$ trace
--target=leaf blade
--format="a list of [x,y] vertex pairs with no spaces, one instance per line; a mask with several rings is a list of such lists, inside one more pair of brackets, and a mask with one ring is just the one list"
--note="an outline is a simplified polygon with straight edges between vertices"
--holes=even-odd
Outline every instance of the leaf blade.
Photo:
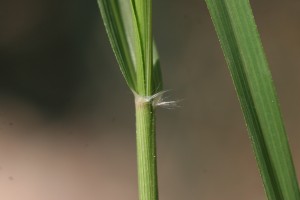
[[276,94],[267,62],[253,16],[250,5],[248,0],[228,0],[224,1],[218,0],[206,0],[207,5],[223,50],[239,99],[249,131],[256,157],[267,195],[269,199],[283,199],[296,200],[300,199],[298,185],[291,155],[278,103]]
[[133,17],[130,11],[131,6],[129,1],[111,0],[98,0],[98,3],[104,24],[113,50],[119,65],[122,73],[128,85],[131,89],[135,91],[137,90],[136,77],[135,65],[136,61],[136,52],[132,44],[133,39],[134,41],[134,35],[132,32],[132,26]]

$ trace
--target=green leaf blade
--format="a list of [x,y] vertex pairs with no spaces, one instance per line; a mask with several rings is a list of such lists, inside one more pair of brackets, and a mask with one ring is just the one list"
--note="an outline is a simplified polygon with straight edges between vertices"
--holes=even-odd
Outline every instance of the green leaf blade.
[[130,43],[132,39],[133,35],[131,31],[132,25],[129,23],[133,20],[130,12],[123,11],[123,13],[121,9],[127,8],[128,1],[110,0],[111,1],[103,0],[98,0],[99,6],[108,36],[119,65],[123,75],[128,85],[132,90],[136,91],[136,78],[135,65],[134,67],[135,61],[135,54],[136,56],[135,50],[131,47]]
[[264,184],[267,195],[270,200],[276,199],[283,199],[296,200],[300,199],[297,179],[289,147],[287,138],[278,103],[276,94],[267,62],[256,27],[250,5],[248,0],[228,0],[224,1],[220,0],[206,0],[207,5],[223,50],[239,99],[245,118]]

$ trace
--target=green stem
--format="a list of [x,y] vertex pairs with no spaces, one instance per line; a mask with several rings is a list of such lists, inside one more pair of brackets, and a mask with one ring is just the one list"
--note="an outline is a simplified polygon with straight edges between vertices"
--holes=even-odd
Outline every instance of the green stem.
[[155,123],[155,116],[154,109],[151,102],[136,100],[135,107],[136,105],[136,130],[137,150],[138,172],[139,197],[139,200],[158,200],[158,190],[157,177],[156,154],[156,146]]

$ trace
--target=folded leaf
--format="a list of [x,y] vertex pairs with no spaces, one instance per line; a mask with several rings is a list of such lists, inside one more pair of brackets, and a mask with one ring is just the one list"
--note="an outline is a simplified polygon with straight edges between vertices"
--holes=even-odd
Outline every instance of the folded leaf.
[[[110,42],[119,64],[123,75],[129,87],[136,93],[143,96],[151,96],[155,92],[162,87],[162,83],[158,56],[157,51],[153,46],[152,31],[152,15],[151,8],[152,4],[151,0],[98,0],[98,2],[103,20],[109,37]],[[156,57],[152,57],[154,53]]]

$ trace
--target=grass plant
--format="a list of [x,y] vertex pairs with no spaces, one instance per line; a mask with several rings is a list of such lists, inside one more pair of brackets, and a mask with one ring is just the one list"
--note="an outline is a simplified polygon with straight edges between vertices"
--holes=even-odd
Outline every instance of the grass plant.
[[155,103],[160,96],[159,93],[162,87],[162,81],[157,51],[153,41],[152,30],[152,0],[98,0],[100,10],[109,38],[112,47],[124,77],[129,87],[132,91],[135,97],[136,121],[137,158],[138,162],[138,173],[139,195],[139,200],[158,200],[157,172],[156,155],[155,122]]
[[[254,151],[267,196],[269,200],[299,200],[300,196],[297,179],[285,130],[279,107],[278,101],[268,64],[256,26],[250,5],[249,0],[205,0],[225,56],[243,112]],[[152,0],[98,0],[101,13],[111,45],[116,57],[123,75],[135,98],[136,118],[136,127],[138,170],[139,200],[158,200],[155,130],[155,107],[161,95],[162,85],[158,54],[152,37]]]

